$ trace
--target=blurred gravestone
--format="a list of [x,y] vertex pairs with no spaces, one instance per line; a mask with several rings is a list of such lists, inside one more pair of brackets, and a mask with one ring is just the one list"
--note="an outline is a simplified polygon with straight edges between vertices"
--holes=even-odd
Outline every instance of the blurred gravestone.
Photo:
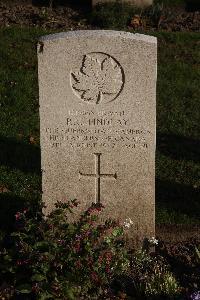
[[80,7],[85,8],[83,7],[91,5],[91,2],[92,0],[59,0],[32,0],[32,4],[36,6],[44,6],[48,7],[53,6],[53,7],[62,6],[71,6]]
[[[121,3],[119,2],[126,3],[133,5],[137,7],[141,7],[141,8],[149,6],[153,4],[153,0],[121,0],[123,1],[119,1],[117,2]],[[107,3],[114,3],[118,1],[116,0],[117,1],[113,0],[92,0],[92,5],[94,6],[98,4]]]
[[97,31],[80,31],[56,34],[41,38],[38,48],[39,70],[41,144],[43,179],[43,199],[46,205],[46,214],[52,210],[56,201],[65,201],[72,198],[76,198],[81,201],[79,209],[81,211],[88,208],[92,203],[102,204],[106,207],[101,218],[113,217],[128,226],[133,222],[129,230],[129,236],[135,244],[147,237],[154,236],[154,215],[155,205],[154,200],[155,186],[155,148],[156,70],[157,66],[156,59],[157,45],[155,37],[114,31]]

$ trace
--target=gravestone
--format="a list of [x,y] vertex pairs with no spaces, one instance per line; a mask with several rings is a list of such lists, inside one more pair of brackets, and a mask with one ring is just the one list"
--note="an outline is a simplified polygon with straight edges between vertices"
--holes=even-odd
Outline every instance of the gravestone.
[[[153,0],[122,0],[119,2],[125,3],[138,7],[142,8],[147,7],[153,4]],[[94,6],[98,4],[109,3],[114,3],[117,1],[115,0],[92,0],[92,5]]]
[[44,213],[48,214],[53,208],[56,201],[65,201],[76,198],[80,201],[79,211],[86,209],[93,203],[105,205],[101,218],[113,217],[125,225],[130,219],[134,223],[126,228],[130,237],[137,243],[145,237],[154,236],[155,150],[156,91],[157,45],[155,37],[116,31],[93,30],[95,31],[77,31],[50,35],[41,38],[38,47],[41,143],[43,199],[47,207]]

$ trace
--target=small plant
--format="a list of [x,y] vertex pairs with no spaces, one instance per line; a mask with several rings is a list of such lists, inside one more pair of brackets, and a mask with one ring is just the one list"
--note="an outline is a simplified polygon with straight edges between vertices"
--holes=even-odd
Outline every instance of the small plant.
[[90,17],[90,21],[93,25],[98,26],[102,28],[119,29],[121,29],[126,28],[130,21],[133,15],[136,14],[140,13],[141,9],[137,8],[132,5],[130,5],[121,1],[116,1],[112,3],[106,3],[97,5],[94,9]]
[[126,271],[129,266],[129,262],[122,238],[124,229],[112,220],[108,220],[103,224],[99,224],[98,216],[103,207],[94,205],[81,215],[79,221],[70,223],[67,218],[71,214],[79,203],[75,200],[67,203],[56,203],[56,209],[45,219],[39,215],[34,218],[27,218],[28,213],[27,210],[17,213],[15,217],[17,222],[18,230],[11,235],[12,246],[10,248],[3,245],[0,257],[2,281],[5,281],[5,286],[12,287],[12,293],[15,295],[26,295],[31,298],[34,294],[37,299],[78,299],[82,297],[85,299],[90,299],[88,295],[98,297],[105,294],[113,277]]
[[197,256],[197,258],[200,264],[200,249],[197,247],[195,247],[195,251]]
[[189,300],[200,300],[200,291],[197,291],[193,293],[189,296]]
[[[198,291],[194,292],[192,295],[191,293],[190,299],[193,300],[200,300],[200,291]],[[200,265],[200,247],[197,247],[196,245],[195,250],[198,262]]]
[[144,250],[140,250],[135,253],[132,262],[132,272],[135,289],[138,295],[143,295],[147,297],[165,296],[172,297],[178,295],[180,290],[179,286],[176,280],[173,275],[168,269],[161,257],[154,257],[152,256]]
[[143,15],[143,16],[147,17],[152,25],[157,27],[158,29],[160,24],[160,23],[162,19],[163,13],[163,7],[164,9],[163,3],[159,4],[161,3],[157,3],[144,10]]
[[48,8],[43,7],[40,12],[40,17],[43,21],[47,21],[49,18],[49,13]]

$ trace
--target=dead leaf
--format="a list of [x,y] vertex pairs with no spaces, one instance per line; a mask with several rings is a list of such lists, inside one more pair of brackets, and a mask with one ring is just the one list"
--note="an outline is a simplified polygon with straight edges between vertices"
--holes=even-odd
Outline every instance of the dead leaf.
[[29,140],[30,144],[36,144],[35,138],[32,136],[30,136]]
[[11,191],[5,186],[0,185],[0,193],[7,193]]
[[134,15],[132,19],[130,25],[135,28],[136,28],[142,25],[142,20],[140,16],[138,15]]

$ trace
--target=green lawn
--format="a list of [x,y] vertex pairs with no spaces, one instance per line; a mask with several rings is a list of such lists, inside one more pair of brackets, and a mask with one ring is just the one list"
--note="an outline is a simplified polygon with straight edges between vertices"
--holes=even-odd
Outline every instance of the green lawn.
[[157,192],[157,222],[173,222],[177,223],[188,222],[200,222],[200,135],[200,97],[199,78],[200,72],[199,65],[200,59],[199,34],[185,33],[164,33],[157,34],[159,47],[158,65],[157,128],[157,147],[156,172],[157,184],[156,188]]
[[[158,43],[159,47],[158,56],[157,120],[157,146],[156,169],[156,213],[157,223],[200,223],[199,215],[200,209],[200,117],[199,84],[198,80],[200,56],[199,42],[200,34],[194,33],[152,33],[158,37]],[[1,229],[6,229],[13,218],[14,212],[21,207],[36,206],[41,197],[41,179],[40,166],[38,96],[37,69],[36,44],[38,37],[48,33],[38,29],[26,29],[8,28],[0,30],[0,158],[0,223]]]

